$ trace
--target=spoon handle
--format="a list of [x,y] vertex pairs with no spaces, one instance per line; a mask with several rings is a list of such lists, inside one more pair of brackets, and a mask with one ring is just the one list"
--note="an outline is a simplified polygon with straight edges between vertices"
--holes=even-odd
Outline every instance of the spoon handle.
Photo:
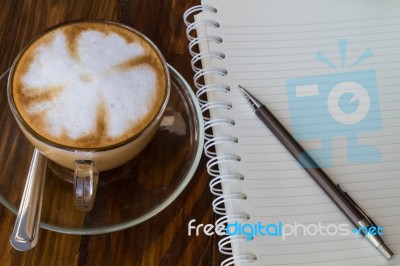
[[46,158],[35,148],[33,155],[23,194],[15,225],[10,240],[11,244],[16,250],[25,251],[29,250],[36,246],[38,240],[38,236],[40,221],[40,216],[46,172]]

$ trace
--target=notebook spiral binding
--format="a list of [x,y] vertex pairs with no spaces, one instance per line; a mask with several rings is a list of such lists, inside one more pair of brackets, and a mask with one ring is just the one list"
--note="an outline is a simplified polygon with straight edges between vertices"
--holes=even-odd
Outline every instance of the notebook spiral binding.
[[[243,193],[237,193],[225,194],[220,186],[224,182],[237,182],[245,179],[241,173],[231,173],[221,174],[219,170],[219,165],[226,163],[237,162],[241,160],[240,156],[234,154],[218,155],[214,150],[215,146],[223,143],[234,144],[238,143],[238,138],[233,136],[216,136],[208,132],[213,128],[218,127],[231,127],[235,125],[235,120],[227,118],[214,118],[208,117],[208,112],[213,109],[222,108],[229,110],[232,108],[232,104],[222,100],[207,101],[205,94],[211,91],[218,91],[224,93],[230,93],[230,87],[225,84],[206,84],[202,82],[202,78],[208,75],[219,75],[224,76],[228,74],[226,69],[218,67],[203,68],[198,66],[203,59],[212,59],[225,60],[225,54],[219,51],[215,51],[197,52],[195,49],[200,43],[205,42],[219,44],[223,42],[222,37],[210,35],[197,36],[195,32],[199,27],[208,27],[219,28],[220,24],[214,20],[208,20],[194,21],[193,16],[198,13],[203,12],[218,13],[215,7],[204,5],[198,5],[190,8],[185,12],[183,18],[187,28],[186,33],[189,43],[189,51],[192,57],[191,64],[194,71],[194,83],[197,90],[196,95],[204,116],[205,138],[204,153],[209,159],[207,166],[207,171],[212,178],[209,184],[210,190],[216,197],[212,204],[214,212],[221,216],[215,223],[215,227],[225,226],[232,221],[248,221],[251,216],[247,213],[226,214],[225,203],[233,201],[247,200],[247,195]],[[231,256],[220,264],[226,266],[242,262],[253,262],[258,258],[253,254],[241,254],[234,257],[231,244],[238,241],[247,241],[245,236],[226,236],[219,241],[218,246],[221,253]]]

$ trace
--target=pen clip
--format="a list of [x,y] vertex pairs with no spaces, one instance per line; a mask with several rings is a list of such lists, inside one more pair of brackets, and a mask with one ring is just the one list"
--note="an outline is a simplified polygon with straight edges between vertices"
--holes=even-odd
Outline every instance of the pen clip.
[[359,206],[349,195],[349,194],[341,189],[340,184],[337,184],[337,187],[341,194],[347,199],[350,204],[354,206],[357,210],[366,220],[371,225],[376,227],[376,225],[371,218],[368,217],[368,216]]

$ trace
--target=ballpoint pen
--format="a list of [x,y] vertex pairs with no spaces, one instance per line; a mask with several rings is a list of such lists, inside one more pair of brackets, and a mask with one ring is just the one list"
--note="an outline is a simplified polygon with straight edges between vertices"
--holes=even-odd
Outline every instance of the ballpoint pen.
[[377,234],[369,233],[369,229],[376,226],[375,224],[355,202],[350,197],[347,193],[341,190],[340,186],[335,184],[330,178],[304,149],[292,136],[271,112],[258,100],[244,88],[239,85],[240,89],[254,109],[255,113],[260,119],[271,131],[285,147],[302,166],[338,207],[357,229],[363,228],[367,230],[360,230],[362,234],[366,237],[375,248],[379,250],[386,259],[390,259],[393,255],[392,251],[387,247],[381,237]]

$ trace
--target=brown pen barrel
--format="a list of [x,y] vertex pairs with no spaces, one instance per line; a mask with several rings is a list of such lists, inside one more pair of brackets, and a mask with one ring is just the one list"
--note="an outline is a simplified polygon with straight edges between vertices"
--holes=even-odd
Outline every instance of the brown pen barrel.
[[294,157],[325,192],[355,226],[358,227],[358,222],[363,219],[363,215],[358,212],[338,189],[335,184],[330,178],[312,158],[308,154],[304,149],[292,136],[286,129],[264,105],[263,105],[255,110],[256,114]]

